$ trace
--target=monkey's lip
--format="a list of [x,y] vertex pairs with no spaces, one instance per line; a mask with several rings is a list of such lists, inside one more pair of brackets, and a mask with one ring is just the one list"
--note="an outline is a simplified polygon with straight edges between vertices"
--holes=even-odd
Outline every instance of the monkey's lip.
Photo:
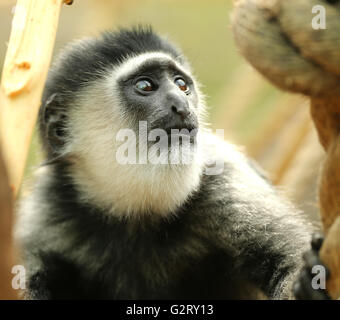
[[193,125],[189,125],[187,126],[173,126],[165,127],[164,129],[168,136],[177,135],[182,135],[195,136],[197,135],[198,127]]

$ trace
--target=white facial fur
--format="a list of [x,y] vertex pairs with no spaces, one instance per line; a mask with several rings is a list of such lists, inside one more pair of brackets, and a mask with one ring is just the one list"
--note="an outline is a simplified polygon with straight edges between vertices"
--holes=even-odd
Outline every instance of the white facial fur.
[[[69,116],[70,140],[66,145],[65,152],[73,155],[75,163],[70,173],[80,192],[83,201],[88,201],[107,210],[110,214],[120,217],[128,217],[153,213],[163,216],[171,214],[186,201],[192,192],[198,188],[203,165],[200,154],[200,139],[198,134],[197,151],[193,157],[193,163],[185,165],[119,164],[116,160],[116,152],[120,144],[116,142],[116,136],[119,130],[132,127],[124,114],[117,90],[116,79],[131,72],[141,64],[150,59],[174,59],[163,53],[156,52],[144,54],[130,58],[117,67],[107,72],[101,80],[86,87],[75,100],[77,105],[72,106]],[[198,116],[201,127],[204,105],[203,98],[196,86],[199,99]],[[178,68],[190,75],[190,70],[185,70],[177,63]]]

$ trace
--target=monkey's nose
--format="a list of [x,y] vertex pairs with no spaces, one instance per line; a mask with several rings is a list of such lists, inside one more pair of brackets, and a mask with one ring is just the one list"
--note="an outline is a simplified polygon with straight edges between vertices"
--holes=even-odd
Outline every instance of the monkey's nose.
[[181,118],[183,121],[190,113],[190,111],[188,107],[183,105],[184,104],[179,104],[181,105],[172,105],[171,109],[174,114],[178,114]]
[[179,118],[183,121],[187,118],[190,113],[189,104],[189,103],[186,97],[181,93],[175,92],[177,91],[173,91],[168,93],[167,98],[167,107],[173,118]]

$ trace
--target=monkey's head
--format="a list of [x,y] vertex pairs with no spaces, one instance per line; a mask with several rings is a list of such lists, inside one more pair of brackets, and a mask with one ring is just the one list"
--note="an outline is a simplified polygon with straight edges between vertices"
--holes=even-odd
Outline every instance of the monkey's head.
[[47,151],[48,160],[56,159],[60,162],[67,164],[67,170],[84,201],[88,201],[108,209],[115,214],[124,216],[137,213],[152,213],[167,214],[176,210],[198,186],[202,169],[198,129],[203,126],[204,102],[197,83],[192,76],[189,65],[181,53],[170,43],[156,34],[149,28],[138,28],[130,30],[123,29],[116,32],[105,33],[99,38],[84,39],[71,44],[62,53],[54,64],[49,74],[40,111],[40,131],[44,147]]

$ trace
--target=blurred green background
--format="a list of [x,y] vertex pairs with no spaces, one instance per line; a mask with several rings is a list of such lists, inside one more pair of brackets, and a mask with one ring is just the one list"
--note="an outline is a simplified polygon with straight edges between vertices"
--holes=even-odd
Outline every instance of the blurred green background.
[[[121,26],[131,26],[135,24],[150,24],[156,30],[178,44],[189,59],[198,79],[203,85],[203,90],[207,97],[212,128],[225,128],[225,138],[234,142],[245,146],[245,151],[256,159],[268,172],[274,182],[289,190],[288,194],[303,210],[316,219],[317,215],[316,196],[316,181],[317,169],[322,157],[309,117],[305,99],[302,97],[285,94],[276,89],[264,79],[240,56],[232,38],[231,25],[232,0],[146,0],[142,1],[130,0],[75,0],[73,6],[63,6],[55,47],[55,55],[68,42],[76,38],[97,35],[100,31]],[[0,61],[3,61],[9,36],[14,0],[0,0]],[[42,158],[37,135],[34,134],[26,171],[26,181]],[[312,168],[307,172],[306,167]]]

